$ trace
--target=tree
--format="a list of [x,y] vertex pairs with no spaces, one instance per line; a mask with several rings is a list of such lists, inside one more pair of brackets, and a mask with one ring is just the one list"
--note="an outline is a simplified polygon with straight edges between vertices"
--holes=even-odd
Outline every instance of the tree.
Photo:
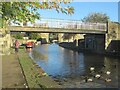
[[[40,19],[40,14],[38,13],[38,9],[55,9],[59,14],[60,10],[62,13],[69,14],[73,14],[74,12],[74,8],[69,6],[65,7],[63,7],[61,6],[61,2],[0,2],[0,6],[2,6],[2,9],[0,9],[0,15],[2,14],[3,23],[5,24],[9,24],[10,21],[14,21],[12,22],[19,24],[19,22],[27,22],[29,21],[33,23],[35,20],[36,19]],[[64,2],[64,4],[71,3],[69,2]]]
[[20,33],[15,33],[17,34],[11,35],[16,39],[23,39],[24,34]]
[[29,36],[30,39],[38,39],[39,37],[38,33],[31,33]]
[[109,18],[106,14],[102,13],[93,13],[89,14],[86,18],[85,16],[82,20],[84,22],[90,22],[95,23],[93,22],[106,23],[109,19]]

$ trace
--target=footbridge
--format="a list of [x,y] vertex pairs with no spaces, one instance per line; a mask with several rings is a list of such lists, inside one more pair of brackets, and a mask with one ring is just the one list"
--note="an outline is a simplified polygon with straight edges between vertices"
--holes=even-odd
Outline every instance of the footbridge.
[[57,33],[71,33],[86,34],[90,33],[93,34],[91,33],[96,34],[106,34],[107,30],[107,23],[88,23],[90,22],[85,23],[77,20],[70,20],[54,19],[42,19],[38,21],[33,24],[27,24],[26,26],[20,25],[22,26],[13,25],[9,26],[9,30],[12,32],[32,32],[47,33],[52,33],[50,32]]

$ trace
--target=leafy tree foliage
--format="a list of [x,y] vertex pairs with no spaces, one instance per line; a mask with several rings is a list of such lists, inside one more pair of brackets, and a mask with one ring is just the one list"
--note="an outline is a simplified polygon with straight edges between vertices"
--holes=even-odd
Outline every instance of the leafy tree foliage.
[[102,23],[106,23],[109,19],[109,18],[106,14],[102,13],[93,13],[89,14],[86,18],[85,16],[82,20],[84,22],[90,22],[94,23],[97,22]]
[[20,33],[16,33],[18,34],[14,34],[13,37],[16,39],[23,39],[24,34]]
[[29,39],[38,39],[39,37],[38,33],[32,33],[29,35]]
[[[0,6],[2,6],[2,9],[0,10],[0,14],[2,14],[2,18],[4,22],[5,21],[4,23],[7,23],[8,25],[9,21],[13,21],[14,23],[18,23],[19,25],[19,22],[27,22],[29,21],[33,23],[35,20],[36,19],[40,19],[40,14],[38,12],[39,9],[55,9],[58,13],[61,12],[67,14],[73,14],[74,12],[74,8],[67,5],[67,7],[63,7],[61,6],[61,2],[0,2]],[[64,4],[70,3],[68,2],[64,2]]]

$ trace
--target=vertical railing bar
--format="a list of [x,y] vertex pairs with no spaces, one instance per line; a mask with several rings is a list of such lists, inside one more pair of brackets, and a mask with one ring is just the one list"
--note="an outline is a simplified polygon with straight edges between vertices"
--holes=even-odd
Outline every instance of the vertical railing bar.
[[73,29],[78,29],[76,30],[80,29],[87,30],[85,29],[90,30],[96,30],[105,31],[107,27],[108,26],[104,23],[95,23],[85,22],[87,23],[83,22],[74,20],[75,21],[71,20],[73,21],[68,20],[64,20],[54,19],[42,19],[39,21],[40,22],[35,24],[32,26],[39,27],[45,27],[58,28]]

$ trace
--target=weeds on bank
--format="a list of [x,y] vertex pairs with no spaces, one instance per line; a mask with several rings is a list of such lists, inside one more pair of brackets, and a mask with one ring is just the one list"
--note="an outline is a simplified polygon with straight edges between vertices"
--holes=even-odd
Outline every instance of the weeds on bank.
[[41,85],[41,83],[39,81],[40,78],[44,76],[47,76],[47,74],[42,72],[42,73],[37,70],[39,69],[35,66],[37,66],[31,59],[28,55],[23,49],[24,48],[20,49],[18,54],[19,60],[24,72],[26,80],[28,84],[28,87],[31,88],[43,88],[43,89],[47,87],[43,85]]

